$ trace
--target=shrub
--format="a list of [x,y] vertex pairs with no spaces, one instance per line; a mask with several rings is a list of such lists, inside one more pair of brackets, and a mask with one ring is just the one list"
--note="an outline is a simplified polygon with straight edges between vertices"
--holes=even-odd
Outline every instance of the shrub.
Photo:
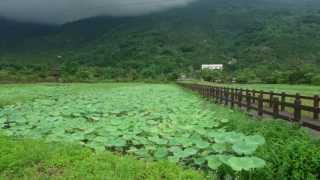
[[311,83],[314,85],[320,85],[320,73],[319,75],[315,75],[311,80]]

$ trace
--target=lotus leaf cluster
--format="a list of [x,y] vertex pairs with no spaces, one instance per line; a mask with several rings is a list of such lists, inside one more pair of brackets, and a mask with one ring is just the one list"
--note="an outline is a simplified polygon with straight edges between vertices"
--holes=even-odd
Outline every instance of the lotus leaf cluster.
[[246,135],[242,133],[227,130],[226,126],[230,120],[223,117],[219,117],[215,111],[205,105],[204,101],[198,97],[182,90],[175,86],[167,85],[141,85],[132,87],[121,87],[108,90],[94,90],[75,94],[58,91],[54,95],[36,99],[17,105],[3,107],[0,111],[0,123],[1,131],[12,136],[38,138],[43,138],[50,142],[63,142],[79,143],[98,152],[108,150],[120,153],[132,154],[140,158],[151,160],[165,160],[201,168],[209,168],[215,170],[222,166],[227,166],[236,171],[249,170],[256,168],[261,168],[265,166],[265,161],[254,156],[256,149],[265,143],[264,138],[258,135]]

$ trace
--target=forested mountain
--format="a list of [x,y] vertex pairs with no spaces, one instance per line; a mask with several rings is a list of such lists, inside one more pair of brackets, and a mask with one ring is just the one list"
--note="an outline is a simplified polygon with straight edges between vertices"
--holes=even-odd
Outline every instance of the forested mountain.
[[277,83],[283,82],[298,83],[309,83],[319,78],[320,56],[320,3],[316,0],[283,0],[279,1],[271,0],[199,0],[187,6],[137,17],[96,17],[53,27],[17,23],[16,27],[10,29],[0,19],[1,35],[6,38],[1,39],[0,61],[2,65],[0,76],[1,80],[12,79],[48,79],[53,66],[59,66],[62,70],[61,77],[66,80],[107,79],[124,79],[131,80],[148,78],[153,79],[175,79],[181,72],[195,77],[202,63],[223,63],[226,67],[225,72],[228,76],[222,75],[228,79],[236,77],[241,81],[247,81]]

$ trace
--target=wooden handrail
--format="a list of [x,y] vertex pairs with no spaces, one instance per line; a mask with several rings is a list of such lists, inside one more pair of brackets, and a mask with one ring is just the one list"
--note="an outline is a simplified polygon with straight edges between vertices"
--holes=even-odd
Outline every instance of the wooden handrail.
[[[224,104],[225,106],[229,106],[234,109],[237,104],[239,109],[245,109],[248,113],[252,110],[256,111],[258,116],[262,116],[266,114],[274,117],[293,121],[320,131],[320,118],[319,120],[320,112],[320,97],[317,95],[313,97],[309,96],[303,96],[298,93],[295,95],[291,95],[285,92],[279,93],[261,91],[238,88],[233,88],[218,86],[212,86],[196,84],[182,83],[177,83],[180,85],[195,92],[197,92],[205,98],[209,100],[218,104]],[[303,100],[313,100],[313,105],[306,105],[302,104]],[[311,117],[307,117],[305,113],[309,113]],[[288,101],[294,97],[294,102]],[[316,124],[310,124],[310,122],[314,123]],[[265,98],[266,94],[268,98]]]

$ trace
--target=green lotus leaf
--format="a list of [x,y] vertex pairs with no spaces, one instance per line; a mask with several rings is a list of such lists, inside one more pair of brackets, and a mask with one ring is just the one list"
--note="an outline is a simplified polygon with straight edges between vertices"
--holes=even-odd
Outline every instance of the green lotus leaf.
[[123,139],[129,141],[127,140],[131,140],[135,139],[136,136],[135,135],[131,135],[127,133],[124,134],[127,134],[122,136]]
[[231,132],[227,132],[229,133],[225,133],[227,141],[225,142],[233,144],[237,143],[242,142],[245,137],[245,135],[241,133]]
[[113,137],[108,137],[98,136],[94,138],[93,141],[96,142],[107,143],[109,140],[115,138]]
[[199,166],[201,166],[206,162],[206,158],[202,157],[198,158],[196,158],[194,159],[194,163]]
[[206,158],[208,162],[208,166],[210,169],[217,170],[222,164],[222,163],[218,157],[214,155],[210,156],[209,156]]
[[130,153],[134,153],[138,151],[139,150],[135,147],[130,147],[130,149],[126,152]]
[[265,144],[265,140],[264,137],[263,137],[259,135],[254,135],[252,136],[248,136],[244,139],[247,144],[252,144],[257,146]]
[[150,141],[159,145],[166,145],[168,142],[168,140],[162,139],[156,136],[157,137],[152,137],[148,138]]
[[202,128],[198,128],[195,130],[198,134],[202,135],[206,135],[207,133],[208,132],[204,129]]
[[219,120],[221,121],[219,122],[224,123],[228,123],[229,121],[229,120],[224,118]]
[[200,149],[204,149],[208,147],[209,147],[210,144],[208,142],[204,141],[201,140],[201,141],[196,142],[196,147]]
[[252,157],[250,158],[252,162],[253,168],[261,168],[265,167],[266,163],[264,160],[257,157]]
[[149,145],[145,145],[144,148],[151,152],[154,151],[156,151],[157,147],[156,145],[150,144]]
[[195,155],[198,151],[196,149],[192,148],[187,148],[187,149],[175,152],[174,155],[180,158],[186,158],[190,156]]
[[203,122],[200,124],[199,125],[200,127],[205,128],[212,128],[217,126],[214,124],[219,124],[216,122],[211,122],[213,121],[209,122]]
[[180,127],[184,130],[193,130],[194,128],[194,126],[190,125],[186,125],[182,127]]
[[214,138],[214,139],[216,143],[222,143],[220,144],[224,143],[228,143],[229,141],[229,140],[225,133],[217,133]]
[[202,141],[202,137],[198,134],[195,134],[193,135],[188,139],[194,143],[199,142],[197,141]]
[[116,138],[114,139],[110,140],[112,141],[107,142],[107,146],[112,147],[124,147],[128,144],[127,143],[124,139]]
[[142,145],[140,144],[145,145],[146,145],[150,143],[146,138],[139,136],[135,136],[134,140],[132,140],[133,144],[136,145]]
[[265,166],[265,161],[256,157],[232,157],[228,160],[228,164],[233,170],[237,171],[241,171],[244,170],[249,171],[251,169],[257,168],[261,168]]
[[175,163],[179,162],[180,158],[179,156],[169,156],[168,159],[168,161]]
[[219,136],[220,132],[215,131],[211,131],[209,132],[208,132],[207,136],[211,138],[215,138],[215,137]]
[[188,147],[192,145],[193,143],[194,142],[190,141],[190,139],[186,137],[178,137],[180,138],[176,138],[174,141],[176,142],[176,145],[182,145],[184,147]]
[[252,163],[250,159],[246,157],[232,157],[228,160],[228,164],[233,170],[238,171],[247,170],[247,171],[251,169],[252,165]]
[[237,154],[242,155],[249,155],[253,154],[256,150],[257,149],[257,145],[253,144],[248,144],[244,142],[240,143],[242,142],[238,143],[237,143],[232,146],[232,148]]
[[211,146],[214,152],[218,153],[222,153],[226,151],[227,149],[227,145],[223,143],[216,143]]
[[105,150],[105,146],[101,143],[92,142],[86,145],[87,146],[94,149],[96,152],[104,152]]
[[177,152],[182,151],[182,149],[181,148],[176,146],[173,146],[168,149],[169,151],[174,153]]
[[220,155],[216,155],[223,164],[228,164],[228,160],[232,157],[235,157],[231,155],[226,155],[218,154]]
[[168,153],[168,152],[167,148],[161,147],[163,148],[159,148],[155,151],[154,156],[156,159],[163,159],[167,157]]
[[195,154],[199,151],[193,148],[188,148],[184,150],[183,151],[184,155],[188,157],[189,156],[195,155]]
[[139,149],[134,152],[137,156],[142,157],[146,157],[147,158],[151,157],[148,150],[146,149]]

